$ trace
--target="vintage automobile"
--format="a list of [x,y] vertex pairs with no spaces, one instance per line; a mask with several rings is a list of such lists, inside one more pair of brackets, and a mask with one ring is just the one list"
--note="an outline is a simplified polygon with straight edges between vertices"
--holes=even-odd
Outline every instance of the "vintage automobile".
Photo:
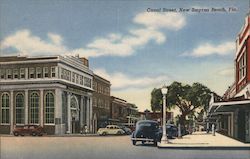
[[41,136],[44,134],[45,134],[43,127],[42,127],[38,125],[26,125],[22,126],[16,126],[14,130],[13,129],[13,134],[16,136],[20,135],[22,136],[27,135],[38,136],[36,135]]
[[176,126],[173,124],[166,124],[167,134],[168,138],[174,138],[178,136],[178,130],[177,126]]
[[132,133],[131,129],[125,126],[119,126],[125,133],[126,135],[130,135]]
[[107,125],[106,128],[99,128],[97,132],[97,134],[105,136],[106,135],[121,135],[125,134],[124,130],[122,130],[119,126],[115,125]]
[[156,144],[157,146],[157,141],[158,143],[161,139],[162,135],[162,130],[161,132],[159,126],[158,122],[150,120],[142,120],[137,122],[135,131],[133,132],[131,138],[133,146],[134,145],[136,145],[137,141],[141,141],[143,145],[146,142],[153,142],[155,146]]

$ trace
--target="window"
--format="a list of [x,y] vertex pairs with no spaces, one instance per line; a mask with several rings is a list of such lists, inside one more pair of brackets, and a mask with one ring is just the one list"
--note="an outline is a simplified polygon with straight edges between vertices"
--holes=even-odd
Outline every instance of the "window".
[[75,82],[75,73],[72,73],[72,82],[76,83]]
[[65,74],[66,70],[62,68],[61,69],[61,79],[66,79]]
[[98,106],[97,107],[101,108],[102,107],[101,104],[101,99],[98,99]]
[[55,67],[51,67],[51,77],[56,77],[56,71]]
[[4,124],[9,124],[9,116],[10,110],[9,112],[10,102],[9,95],[5,93],[5,94],[2,95],[2,100],[1,111],[2,109],[1,114],[2,112],[1,117],[2,115],[1,119],[1,123]]
[[71,72],[67,70],[67,78],[66,79],[70,81],[71,79]]
[[24,98],[23,94],[17,94],[16,99],[16,124],[24,124]]
[[80,75],[76,74],[76,83],[79,84],[79,76]]
[[46,94],[45,99],[45,123],[48,124],[53,124],[54,122],[54,112],[55,106],[54,101],[54,97],[53,93],[50,92]]
[[38,78],[42,78],[42,69],[39,67],[37,67],[36,70],[36,77]]
[[93,98],[93,106],[96,107],[97,105],[97,100],[94,96]]
[[93,82],[93,88],[96,92],[97,90],[97,82]]
[[33,68],[29,68],[29,78],[35,78],[35,69]]
[[12,70],[11,69],[7,69],[7,79],[12,79]]
[[104,101],[106,102],[106,109],[110,109],[109,102],[109,100]]
[[80,75],[80,85],[83,85],[83,76]]
[[86,77],[84,77],[84,86],[91,88],[92,83],[91,85],[91,79]]
[[25,78],[25,69],[24,68],[20,68],[20,78],[23,79]]
[[246,52],[244,52],[239,62],[239,80],[243,79],[246,75]]
[[16,80],[17,79],[19,78],[19,74],[18,69],[14,69],[13,72],[13,76]]
[[0,69],[0,77],[1,79],[5,79],[5,70],[4,69]]
[[32,93],[30,96],[30,110],[29,108],[30,114],[29,112],[30,116],[30,123],[33,124],[38,124],[39,122],[39,95],[36,93]]
[[49,74],[48,67],[44,67],[43,70],[43,76],[44,78],[48,78],[49,76]]

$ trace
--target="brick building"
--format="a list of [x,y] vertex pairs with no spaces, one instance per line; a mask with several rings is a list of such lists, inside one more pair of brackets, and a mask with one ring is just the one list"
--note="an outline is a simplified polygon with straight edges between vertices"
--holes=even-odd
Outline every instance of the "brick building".
[[105,127],[107,124],[110,117],[110,85],[111,87],[110,81],[107,80],[95,74],[94,73],[93,80],[93,91],[94,89],[93,96],[93,118],[94,122],[93,124],[94,128],[94,132],[95,132],[101,127]]
[[250,15],[248,14],[245,19],[245,22],[238,35],[236,39],[236,51],[234,63],[235,73],[235,80],[233,84],[227,89],[222,99],[218,100],[218,97],[217,100],[213,94],[210,103],[208,118],[211,122],[216,124],[218,131],[224,134],[242,141],[246,142],[250,142],[250,82]]

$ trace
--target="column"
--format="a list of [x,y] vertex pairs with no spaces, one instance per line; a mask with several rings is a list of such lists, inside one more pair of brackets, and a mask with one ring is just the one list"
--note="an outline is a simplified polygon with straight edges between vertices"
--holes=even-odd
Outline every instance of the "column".
[[44,110],[43,107],[44,109],[44,90],[42,89],[40,89],[40,125],[43,126],[44,125],[44,121],[43,116],[44,118],[44,112],[43,114]]
[[67,132],[68,134],[71,133],[71,108],[70,110],[71,106],[70,107],[71,103],[71,95],[68,91],[67,93],[67,123],[68,121],[67,128]]
[[25,111],[25,124],[28,124],[28,120],[29,114],[27,113],[29,113],[28,109],[29,111],[28,102],[28,98],[29,100],[28,95],[28,91],[29,90],[25,89],[25,97],[24,101]]
[[80,124],[81,130],[84,126],[84,106],[83,99],[84,101],[84,96],[81,96],[80,103]]
[[61,123],[62,117],[62,90],[58,88],[56,89],[55,90],[55,122],[56,120],[55,127],[55,134],[62,134],[62,127]]
[[90,105],[89,97],[84,98],[86,99],[86,123],[89,130],[90,130],[90,121],[89,118],[90,120],[90,115],[89,110],[90,112],[89,103]]
[[13,118],[14,120],[14,103],[13,90],[11,90],[10,93],[10,134],[14,133],[13,132],[14,122]]
[[90,122],[90,132],[93,133],[93,112],[92,101],[92,97],[89,97],[89,101],[90,99],[89,104],[89,117],[90,119],[89,118]]

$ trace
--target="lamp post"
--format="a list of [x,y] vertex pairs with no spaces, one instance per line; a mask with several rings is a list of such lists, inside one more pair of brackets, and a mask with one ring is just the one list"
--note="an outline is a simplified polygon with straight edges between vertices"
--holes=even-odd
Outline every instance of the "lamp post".
[[166,130],[166,95],[168,90],[166,86],[164,85],[161,89],[161,91],[163,95],[163,121],[162,125],[163,124],[162,128],[163,130],[163,134],[161,140],[162,144],[163,143],[169,142],[168,141]]

